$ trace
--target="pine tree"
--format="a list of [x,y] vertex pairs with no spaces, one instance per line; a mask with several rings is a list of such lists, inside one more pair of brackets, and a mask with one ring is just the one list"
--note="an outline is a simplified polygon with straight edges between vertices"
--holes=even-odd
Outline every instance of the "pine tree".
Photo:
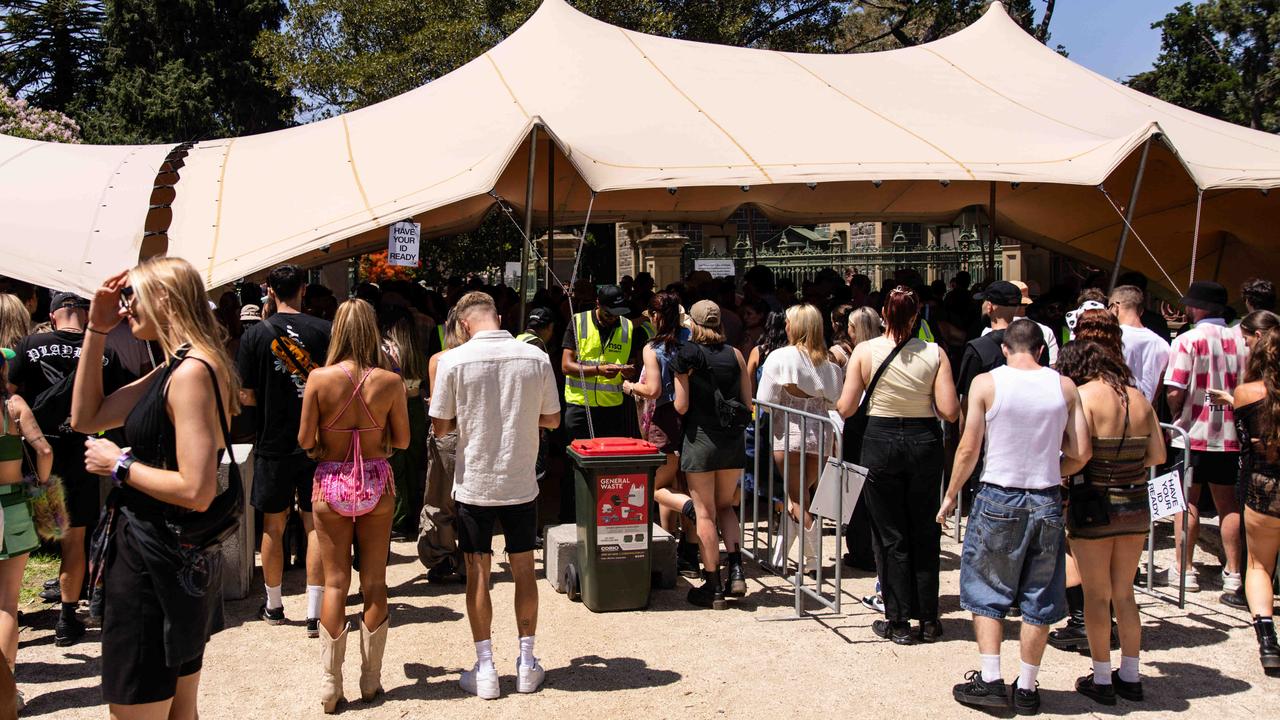
[[86,137],[97,142],[132,143],[161,143],[250,134],[284,127],[291,118],[295,100],[288,91],[277,86],[270,71],[252,51],[261,34],[277,29],[287,14],[286,2],[275,0],[108,0],[103,34],[106,41],[105,70],[109,81],[103,90],[101,110],[86,120]]
[[0,4],[0,80],[12,91],[35,105],[65,113],[80,114],[93,106],[101,78],[103,43],[101,32],[103,15],[101,2],[89,2],[85,0],[8,0]]

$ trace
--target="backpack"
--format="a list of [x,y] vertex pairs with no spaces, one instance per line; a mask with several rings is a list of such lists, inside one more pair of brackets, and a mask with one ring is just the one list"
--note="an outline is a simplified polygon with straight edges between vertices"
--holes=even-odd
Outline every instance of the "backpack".
[[44,434],[66,434],[71,432],[70,420],[72,396],[77,370],[73,369],[60,379],[35,397],[30,406],[37,423]]

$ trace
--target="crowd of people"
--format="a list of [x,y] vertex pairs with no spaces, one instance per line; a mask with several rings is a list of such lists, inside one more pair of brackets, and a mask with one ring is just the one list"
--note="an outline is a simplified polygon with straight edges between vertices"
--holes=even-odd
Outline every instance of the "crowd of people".
[[[575,492],[564,449],[575,439],[641,437],[667,457],[653,479],[659,522],[679,538],[677,556],[693,607],[721,609],[749,592],[737,510],[743,493],[777,508],[779,522],[766,567],[783,575],[822,563],[822,523],[808,510],[821,468],[833,454],[868,469],[866,486],[845,534],[845,563],[877,574],[874,634],[901,646],[942,639],[938,596],[942,532],[959,505],[968,515],[960,573],[960,605],[972,615],[981,663],[953,692],[961,704],[1038,712],[1038,671],[1047,645],[1089,651],[1093,668],[1076,690],[1104,705],[1143,699],[1139,660],[1142,630],[1133,586],[1149,529],[1148,471],[1172,467],[1191,474],[1186,538],[1178,533],[1176,561],[1155,579],[1200,590],[1196,559],[1200,512],[1211,503],[1220,520],[1222,602],[1251,612],[1263,668],[1280,668],[1271,607],[1280,525],[1280,328],[1271,282],[1251,280],[1240,291],[1248,313],[1236,322],[1225,287],[1193,282],[1176,313],[1156,313],[1143,276],[1127,274],[1107,293],[1101,273],[1048,290],[1005,280],[971,288],[968,273],[928,283],[915,271],[900,271],[876,289],[868,276],[825,269],[799,285],[759,266],[734,279],[699,272],[661,289],[646,272],[612,285],[540,289],[522,318],[513,289],[457,278],[434,290],[413,282],[360,283],[343,299],[292,264],[271,269],[264,285],[243,284],[211,302],[197,272],[183,260],[158,257],[108,279],[91,299],[56,292],[45,310],[34,288],[11,282],[0,296],[1,504],[0,646],[11,672],[17,649],[17,599],[27,554],[38,545],[22,483],[62,478],[69,522],[60,539],[61,569],[41,595],[61,604],[54,642],[69,647],[85,637],[83,598],[102,625],[103,696],[115,717],[195,718],[204,645],[222,627],[220,543],[239,525],[243,493],[261,516],[262,622],[285,625],[283,585],[294,523],[305,546],[306,636],[320,642],[322,710],[341,707],[347,634],[359,632],[361,699],[378,696],[390,617],[385,572],[392,538],[415,540],[430,582],[463,581],[477,663],[459,678],[465,691],[489,700],[501,696],[491,636],[490,570],[497,526],[513,571],[518,635],[517,692],[536,692],[546,674],[534,653],[538,606],[534,556],[545,524],[576,521]],[[1015,682],[1006,684],[1000,666],[1001,620],[1021,617],[1021,662]],[[218,486],[218,465],[246,440],[254,447],[252,483]],[[345,615],[353,565],[358,569],[363,612],[353,623]],[[842,418],[844,445],[797,413]],[[786,479],[777,498],[764,498],[767,472]],[[98,477],[110,477],[114,490],[101,502]]]

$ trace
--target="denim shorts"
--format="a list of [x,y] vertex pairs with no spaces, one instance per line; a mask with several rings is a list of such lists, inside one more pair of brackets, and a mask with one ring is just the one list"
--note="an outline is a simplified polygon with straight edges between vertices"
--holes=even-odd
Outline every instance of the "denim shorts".
[[982,483],[975,498],[969,518],[961,560],[960,594],[961,606],[974,614],[1002,620],[1014,605],[1020,608],[1023,622],[1035,625],[1050,625],[1062,620],[1067,614],[1065,591],[1065,542],[1063,508],[1060,489],[1056,487],[1041,491],[1013,489]]

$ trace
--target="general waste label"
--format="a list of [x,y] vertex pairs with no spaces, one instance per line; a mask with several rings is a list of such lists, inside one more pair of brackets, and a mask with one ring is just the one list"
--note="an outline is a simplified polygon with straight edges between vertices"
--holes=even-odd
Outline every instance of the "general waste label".
[[603,560],[641,559],[649,546],[649,517],[648,486],[649,478],[647,473],[601,475],[597,477],[596,538],[598,559]]

